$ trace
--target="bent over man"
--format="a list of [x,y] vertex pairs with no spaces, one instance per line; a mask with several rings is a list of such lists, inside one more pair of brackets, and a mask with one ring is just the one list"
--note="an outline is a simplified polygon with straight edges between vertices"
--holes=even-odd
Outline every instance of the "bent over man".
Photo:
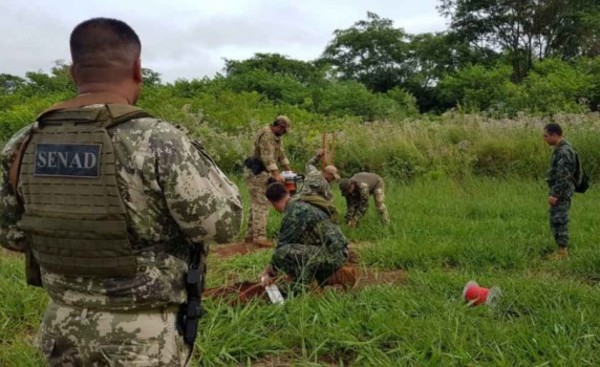
[[276,117],[272,124],[264,127],[256,133],[253,142],[253,149],[252,153],[245,163],[247,168],[246,177],[246,182],[249,190],[250,202],[247,231],[245,237],[245,243],[253,243],[260,247],[271,247],[266,237],[268,213],[270,205],[264,194],[270,177],[283,183],[278,164],[282,166],[284,170],[290,170],[290,164],[287,158],[281,138],[286,134],[290,127],[290,119],[284,115]]
[[236,235],[241,223],[241,206],[239,192],[203,150],[193,146],[186,136],[174,127],[133,106],[139,96],[142,79],[140,56],[141,44],[136,33],[125,23],[116,19],[94,18],[79,24],[71,33],[72,76],[78,87],[78,96],[43,112],[34,124],[17,133],[6,146],[1,156],[4,178],[1,194],[0,243],[11,249],[25,252],[32,269],[40,269],[40,279],[33,270],[29,282],[43,286],[50,298],[38,335],[38,345],[50,366],[185,366],[190,360],[195,335],[182,336],[182,331],[196,320],[194,313],[186,322],[177,315],[190,296],[186,290],[186,275],[190,267],[199,269],[187,290],[192,294],[201,288],[208,240],[228,241]]
[[368,208],[369,195],[373,195],[376,208],[385,223],[389,223],[389,217],[387,209],[384,202],[384,181],[379,175],[372,173],[362,172],[356,174],[349,179],[342,179],[339,185],[342,195],[346,198],[347,210],[345,217],[346,223],[351,227],[356,227],[359,221],[364,215]]
[[271,279],[281,271],[289,276],[293,281],[292,292],[300,292],[306,289],[314,278],[321,285],[337,283],[343,285],[353,285],[356,276],[354,270],[343,266],[348,256],[348,242],[337,224],[337,211],[332,203],[319,196],[302,196],[292,199],[282,183],[271,183],[266,190],[266,196],[277,211],[284,214],[281,224],[277,245],[270,263],[263,272],[261,279]]
[[571,198],[575,191],[575,174],[577,167],[577,159],[575,150],[569,142],[563,138],[563,132],[561,126],[555,123],[545,125],[543,137],[544,141],[549,145],[554,147],[551,160],[550,166],[547,173],[547,182],[549,190],[548,205],[549,203],[549,221],[551,230],[558,248],[553,257],[563,258],[568,256],[569,236],[569,231],[568,227],[569,219],[569,211],[571,203]]
[[323,168],[323,171],[318,171],[317,166],[318,162],[325,152],[320,148],[313,157],[308,161],[306,165],[304,185],[298,195],[317,195],[321,196],[327,200],[331,201],[333,198],[331,191],[331,183],[341,178],[336,167],[332,165],[328,165]]

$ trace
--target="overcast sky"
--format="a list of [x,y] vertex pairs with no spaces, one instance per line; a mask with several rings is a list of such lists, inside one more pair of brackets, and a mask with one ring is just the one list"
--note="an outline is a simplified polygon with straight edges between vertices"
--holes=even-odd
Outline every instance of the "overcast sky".
[[71,31],[80,21],[97,16],[118,18],[132,26],[142,40],[142,64],[160,73],[164,82],[181,78],[190,79],[212,76],[224,68],[224,59],[245,60],[258,52],[283,54],[295,59],[313,60],[320,56],[328,42],[333,39],[333,30],[350,28],[356,21],[367,19],[367,11],[373,12],[384,18],[392,19],[395,27],[401,27],[411,34],[441,31],[447,28],[446,21],[436,10],[437,0],[216,0],[101,0],[0,0],[0,72],[22,76],[28,71],[49,70],[55,60],[70,61],[68,39]]

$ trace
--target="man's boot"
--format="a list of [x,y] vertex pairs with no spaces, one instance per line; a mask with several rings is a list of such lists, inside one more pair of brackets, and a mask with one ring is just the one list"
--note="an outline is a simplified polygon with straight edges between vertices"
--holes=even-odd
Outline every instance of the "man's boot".
[[345,290],[352,288],[356,285],[357,281],[357,270],[350,266],[343,266],[340,268],[323,282],[322,286],[328,285],[333,286],[337,285],[341,285]]
[[252,244],[254,241],[254,237],[252,236],[246,236],[244,239],[244,243],[248,244]]
[[560,246],[555,252],[551,253],[548,257],[549,260],[559,260],[566,259],[568,256],[568,247],[564,247]]

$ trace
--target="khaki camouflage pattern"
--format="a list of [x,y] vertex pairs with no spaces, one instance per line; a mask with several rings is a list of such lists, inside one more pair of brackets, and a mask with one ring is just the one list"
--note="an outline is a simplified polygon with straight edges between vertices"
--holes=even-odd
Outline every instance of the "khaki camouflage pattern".
[[278,170],[278,163],[283,166],[289,166],[289,161],[286,155],[283,143],[280,137],[276,136],[271,130],[269,126],[266,126],[259,130],[256,134],[253,140],[253,151],[252,155],[256,158],[259,158],[269,172],[276,170]]
[[[137,267],[135,277],[89,277],[67,276],[41,269],[43,285],[51,299],[38,335],[38,343],[51,366],[184,366],[190,352],[176,328],[176,311],[186,301],[185,278],[188,268],[187,262],[190,246],[203,246],[203,253],[208,253],[203,241],[228,242],[237,235],[241,224],[242,207],[238,189],[219,169],[198,143],[193,143],[180,131],[168,123],[154,118],[138,118],[124,122],[109,129],[116,158],[117,181],[128,219],[128,231],[134,244],[175,243],[165,249],[141,251],[136,257]],[[18,224],[24,209],[8,181],[7,173],[12,161],[13,154],[27,135],[22,129],[4,148],[0,160],[4,172],[0,196],[0,244],[8,248],[22,251],[29,247]],[[87,108],[104,108],[101,104]]]
[[571,203],[571,198],[575,191],[576,153],[574,149],[570,143],[564,139],[555,148],[552,155],[551,162],[547,175],[547,181],[549,189],[549,196],[553,196],[558,198],[556,205],[550,206],[549,213],[549,220],[551,231],[558,247],[568,247],[569,243],[569,231],[568,226],[569,220],[569,211]]
[[[180,304],[186,300],[183,278],[187,270],[188,245],[211,240],[227,242],[235,238],[240,228],[242,211],[241,200],[237,188],[220,170],[206,153],[194,146],[184,134],[168,123],[154,118],[139,118],[118,125],[110,130],[117,160],[118,183],[127,211],[131,234],[136,241],[150,243],[165,243],[170,239],[183,236],[188,242],[168,249],[166,253],[144,252],[137,259],[139,266],[137,276],[130,278],[91,278],[69,277],[42,271],[43,283],[51,298],[61,304],[105,310],[123,310],[156,308],[168,304]],[[18,201],[12,192],[5,173],[2,195],[3,206],[0,230],[0,243],[9,248],[23,248],[23,243],[10,240],[23,235],[15,232],[16,220],[21,217],[22,209],[19,205],[9,205]],[[12,139],[2,153],[2,166],[7,167],[12,153],[20,143],[19,139]]]
[[25,234],[18,228],[17,224],[21,217],[22,213],[22,208],[15,192],[10,184],[8,177],[9,170],[13,163],[15,151],[27,137],[33,125],[28,125],[12,136],[5,146],[0,155],[0,167],[3,173],[3,179],[0,188],[0,245],[13,251],[24,252],[27,244]]
[[316,155],[307,162],[305,169],[305,177],[303,186],[299,194],[302,195],[317,195],[321,196],[327,200],[332,200],[333,198],[331,190],[331,186],[329,182],[324,178],[322,172],[316,168],[320,157],[319,155]]
[[366,214],[368,207],[369,196],[373,195],[377,212],[386,224],[390,221],[388,212],[384,202],[385,197],[384,192],[384,181],[380,176],[369,173],[361,173],[350,178],[351,182],[356,182],[357,186],[352,193],[341,193],[345,196],[347,207],[345,218],[346,222],[357,222]]
[[141,311],[101,311],[85,308],[75,308],[50,302],[43,317],[37,342],[39,348],[51,367],[99,366],[166,366],[186,366],[190,358],[191,350],[183,341],[177,329],[176,308]]
[[338,226],[323,209],[298,199],[292,199],[286,208],[282,221],[277,245],[270,264],[276,269],[282,271],[294,279],[292,291],[297,292],[304,291],[314,278],[320,284],[344,264],[347,257],[347,246],[348,242]]
[[267,172],[263,172],[258,175],[254,175],[249,169],[246,173],[246,183],[249,191],[250,203],[248,219],[248,226],[245,236],[246,238],[261,239],[266,239],[266,235],[268,215],[271,206],[265,194],[268,181],[270,176]]
[[269,210],[271,206],[265,195],[268,181],[270,176],[269,172],[279,170],[277,163],[283,166],[289,166],[289,162],[286,156],[282,140],[272,132],[269,126],[265,126],[256,133],[253,140],[253,147],[252,156],[261,160],[267,171],[254,175],[250,170],[246,169],[246,182],[249,192],[250,205],[248,212],[248,226],[245,237],[257,240],[266,239],[267,223]]

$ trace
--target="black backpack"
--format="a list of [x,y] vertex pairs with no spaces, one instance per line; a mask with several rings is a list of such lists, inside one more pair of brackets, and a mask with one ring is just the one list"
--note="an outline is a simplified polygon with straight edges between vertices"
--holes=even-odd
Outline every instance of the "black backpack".
[[576,152],[575,156],[576,158],[576,169],[574,174],[575,188],[575,192],[580,193],[585,193],[590,185],[589,181],[589,177],[582,165],[579,154]]

